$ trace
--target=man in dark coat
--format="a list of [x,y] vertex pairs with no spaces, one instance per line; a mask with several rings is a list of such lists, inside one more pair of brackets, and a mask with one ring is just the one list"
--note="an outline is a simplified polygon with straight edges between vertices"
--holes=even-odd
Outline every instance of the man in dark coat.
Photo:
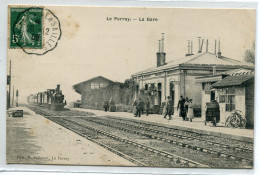
[[148,117],[149,113],[150,103],[148,97],[145,102],[146,110],[146,114]]
[[136,117],[140,117],[141,115],[142,110],[143,106],[143,102],[142,102],[141,98],[139,98],[137,104],[136,108],[137,110]]
[[166,107],[166,112],[164,116],[165,119],[167,115],[169,116],[169,120],[173,119],[172,118],[171,116],[173,113],[173,104],[171,99],[169,95],[167,98]]
[[180,109],[180,113],[179,114],[183,119],[184,121],[186,116],[185,107],[185,100],[181,94],[180,99],[178,103],[177,110]]

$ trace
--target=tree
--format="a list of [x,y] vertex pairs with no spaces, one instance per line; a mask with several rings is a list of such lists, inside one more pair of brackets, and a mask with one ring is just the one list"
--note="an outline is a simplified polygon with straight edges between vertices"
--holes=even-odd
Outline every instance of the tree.
[[247,49],[245,52],[244,59],[244,61],[255,64],[255,43],[254,41],[251,49]]

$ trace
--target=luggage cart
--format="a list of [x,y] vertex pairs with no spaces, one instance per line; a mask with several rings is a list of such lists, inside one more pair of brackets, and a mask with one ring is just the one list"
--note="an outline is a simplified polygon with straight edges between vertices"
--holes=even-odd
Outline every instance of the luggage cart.
[[216,125],[220,120],[220,112],[219,103],[215,101],[211,101],[213,102],[206,103],[206,117],[205,124],[206,126],[207,122],[209,122],[213,123],[213,126],[217,126]]

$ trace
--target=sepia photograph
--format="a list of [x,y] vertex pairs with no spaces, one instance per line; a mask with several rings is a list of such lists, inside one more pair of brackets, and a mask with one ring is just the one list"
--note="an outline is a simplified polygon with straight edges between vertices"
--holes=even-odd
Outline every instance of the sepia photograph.
[[6,164],[62,165],[107,166],[120,167],[202,168],[241,169],[254,169],[255,52],[256,30],[256,9],[246,9],[224,8],[220,9],[206,8],[104,7],[8,5],[8,25],[6,105]]

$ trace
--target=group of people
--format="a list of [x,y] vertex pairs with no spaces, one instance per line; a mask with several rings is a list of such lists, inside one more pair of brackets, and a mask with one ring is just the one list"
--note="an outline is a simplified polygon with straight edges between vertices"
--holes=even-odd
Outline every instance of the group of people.
[[[178,103],[177,110],[178,112],[179,110],[179,116],[183,118],[184,121],[189,120],[191,123],[193,118],[194,119],[193,105],[192,101],[194,100],[188,98],[187,96],[184,100],[184,96],[180,96],[180,99]],[[133,105],[134,107],[134,111],[135,117],[140,117],[141,115],[144,111],[144,107],[145,107],[147,116],[149,115],[149,111],[150,105],[149,99],[146,99],[144,103],[141,99],[140,97],[138,100],[135,100]],[[168,100],[164,103],[163,108],[162,114],[163,114],[165,119],[166,119],[168,115],[169,119],[171,121],[174,110],[173,105],[173,101],[172,101],[170,96],[168,96],[167,99]]]
[[[179,111],[179,116],[183,118],[184,122],[185,121],[189,120],[191,123],[193,118],[194,119],[193,105],[192,101],[194,100],[187,98],[189,97],[184,98],[181,94],[177,107],[177,111]],[[145,100],[140,99],[142,98],[138,98],[138,100],[135,100],[133,104],[133,112],[135,117],[141,117],[142,114],[146,113],[146,116],[150,115],[149,114],[150,106],[150,102],[148,98]],[[162,115],[163,113],[165,119],[166,119],[168,115],[170,121],[172,118],[173,112],[174,114],[173,102],[170,96],[168,96],[166,101],[167,102],[163,103],[163,108]],[[114,112],[115,103],[111,97],[110,101],[107,100],[109,99],[106,99],[103,106],[105,111],[109,111]]]
[[150,102],[148,98],[144,101],[140,98],[139,99],[134,101],[133,106],[133,112],[135,117],[141,117],[141,116],[144,112],[144,110],[146,110],[145,113],[146,111],[146,116],[150,115],[149,114],[150,104]]
[[191,123],[193,118],[194,119],[193,105],[192,101],[194,100],[187,98],[189,97],[184,98],[183,96],[180,96],[180,99],[178,103],[177,110],[179,110],[180,108],[179,115],[179,116],[183,118],[184,121],[189,120]]

